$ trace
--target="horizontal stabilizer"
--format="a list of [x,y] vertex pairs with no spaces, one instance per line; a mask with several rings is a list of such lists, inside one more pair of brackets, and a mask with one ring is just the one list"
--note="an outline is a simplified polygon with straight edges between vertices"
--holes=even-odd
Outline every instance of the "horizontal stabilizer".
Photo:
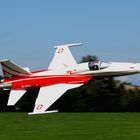
[[25,67],[24,70],[25,70],[30,73],[31,73],[30,69],[27,67]]
[[11,90],[8,101],[8,105],[7,103],[8,106],[12,106],[16,104],[18,101],[26,92],[25,90]]

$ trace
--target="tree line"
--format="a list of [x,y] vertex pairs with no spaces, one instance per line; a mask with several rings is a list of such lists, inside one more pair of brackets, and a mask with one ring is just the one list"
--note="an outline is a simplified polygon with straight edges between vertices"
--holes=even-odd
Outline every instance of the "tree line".
[[[79,88],[73,89],[68,91],[57,101],[48,109],[56,109],[60,111],[61,112],[139,112],[140,110],[140,89],[136,87],[132,89],[127,89],[125,88],[128,83],[122,83],[119,81],[114,80],[114,78],[106,78],[102,79],[95,79],[97,80],[92,79],[90,82],[85,85]],[[14,107],[7,107],[7,103],[10,91],[7,91],[0,89],[0,111],[16,111],[29,112],[33,110],[36,97],[37,97],[39,89],[35,89],[31,91],[27,91],[26,93]],[[89,56],[89,55],[82,58],[81,62],[97,60],[97,56]]]

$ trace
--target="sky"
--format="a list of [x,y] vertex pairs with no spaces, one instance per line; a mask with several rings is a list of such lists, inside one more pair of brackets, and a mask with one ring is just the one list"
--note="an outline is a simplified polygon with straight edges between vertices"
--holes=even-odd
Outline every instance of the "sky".
[[[104,61],[135,62],[140,62],[140,0],[56,0],[0,0],[0,60],[5,59],[9,59],[22,66],[28,66],[32,70],[43,69],[47,69],[48,66],[53,56],[54,52],[53,46],[58,45],[72,43],[83,43],[83,46],[81,47],[72,48],[72,52],[78,63],[82,56],[89,55],[96,55],[100,59]],[[123,77],[122,80],[129,82],[131,82],[136,85],[140,85],[140,75],[134,75],[136,76]]]

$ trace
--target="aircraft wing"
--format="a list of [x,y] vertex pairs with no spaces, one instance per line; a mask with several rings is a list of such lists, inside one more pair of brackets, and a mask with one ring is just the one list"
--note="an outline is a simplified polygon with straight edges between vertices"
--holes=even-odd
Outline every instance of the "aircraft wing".
[[60,70],[67,70],[75,68],[77,64],[69,49],[69,47],[72,47],[82,45],[81,43],[77,43],[75,44],[69,44],[57,46],[54,47],[56,50],[53,58],[48,68],[48,69],[57,70],[58,73],[62,73],[64,72]]
[[45,109],[46,110],[59,98],[68,90],[74,88],[81,86],[83,84],[57,84],[59,85],[54,85],[46,87],[41,87],[37,98],[36,100],[34,109],[32,113],[28,113],[31,114],[40,114],[45,113]]

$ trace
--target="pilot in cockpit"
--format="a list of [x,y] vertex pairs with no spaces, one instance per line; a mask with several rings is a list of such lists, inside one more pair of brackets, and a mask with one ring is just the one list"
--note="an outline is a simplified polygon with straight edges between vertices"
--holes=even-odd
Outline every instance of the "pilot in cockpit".
[[99,61],[92,61],[94,62],[89,62],[89,69],[92,70],[99,70]]
[[110,65],[110,63],[109,62],[97,61],[92,61],[94,62],[89,62],[88,66],[89,64],[89,69],[92,71],[104,69],[109,67]]

